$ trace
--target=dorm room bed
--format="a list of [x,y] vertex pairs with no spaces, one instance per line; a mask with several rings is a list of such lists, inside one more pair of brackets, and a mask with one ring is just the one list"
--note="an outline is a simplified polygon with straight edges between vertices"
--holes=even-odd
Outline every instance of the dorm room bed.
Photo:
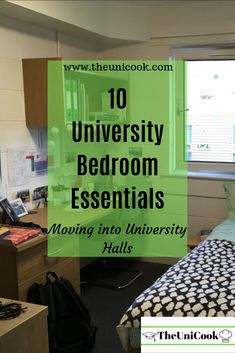
[[150,287],[138,296],[123,316],[120,323],[117,328],[123,347],[130,352],[140,352],[140,331],[141,317],[146,316],[229,316],[235,316],[235,219],[228,219],[215,228],[210,236],[196,248],[172,267]]

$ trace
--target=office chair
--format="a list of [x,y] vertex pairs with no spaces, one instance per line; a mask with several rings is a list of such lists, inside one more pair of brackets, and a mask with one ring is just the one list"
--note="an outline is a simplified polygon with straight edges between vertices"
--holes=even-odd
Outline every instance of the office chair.
[[[143,273],[142,269],[128,268],[115,264],[114,266],[112,263],[117,261],[117,259],[114,260],[110,258],[105,257],[98,260],[97,266],[100,271],[101,280],[85,279],[81,279],[81,284],[87,284],[110,289],[115,290],[120,290],[124,289],[128,287],[138,279]],[[121,217],[122,221],[127,217],[129,222],[136,223],[137,219],[139,223],[142,222],[142,213],[132,209],[132,212],[128,212],[128,216],[125,216],[126,212],[124,211],[119,211],[117,217]],[[126,275],[130,274],[129,279],[125,283],[116,285],[110,284],[110,279],[112,279],[119,275],[123,275],[122,274]],[[97,268],[94,274],[97,278]],[[120,220],[119,222],[117,218],[116,224],[120,224]],[[102,271],[106,271],[103,274],[103,279],[102,276]],[[106,278],[107,282],[104,281],[104,278]],[[132,213],[133,217],[130,217]],[[125,264],[125,258],[123,262]],[[129,260],[130,264],[131,264],[131,260]],[[120,258],[118,258],[119,263]]]

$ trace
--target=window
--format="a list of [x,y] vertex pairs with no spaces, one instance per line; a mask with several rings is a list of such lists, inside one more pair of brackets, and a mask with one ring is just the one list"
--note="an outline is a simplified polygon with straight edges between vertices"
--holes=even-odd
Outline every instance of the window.
[[201,60],[197,61],[186,61],[186,75],[187,117],[186,149],[188,161],[195,162],[221,162],[234,163],[235,147],[235,60]]

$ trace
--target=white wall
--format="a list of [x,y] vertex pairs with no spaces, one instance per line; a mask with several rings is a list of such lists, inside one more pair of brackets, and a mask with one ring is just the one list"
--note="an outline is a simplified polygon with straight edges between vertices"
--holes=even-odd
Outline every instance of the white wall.
[[48,20],[50,18],[112,38],[116,38],[142,40],[155,37],[183,36],[194,34],[202,34],[229,33],[233,31],[234,25],[234,20],[235,2],[223,0],[212,1],[208,0],[198,1],[152,1],[152,5],[147,1],[50,1],[40,1],[36,0],[30,1],[7,0],[3,8],[18,8],[18,13],[33,11],[39,15],[47,16]]
[[[103,52],[101,57],[114,56],[121,58],[129,57],[136,58],[167,58],[169,44],[174,41],[174,45],[177,44],[177,39],[183,45],[184,42],[190,44],[186,37],[193,36],[206,37],[208,42],[210,35],[217,35],[219,41],[221,40],[219,36],[221,34],[231,35],[234,42],[234,37],[235,28],[234,23],[235,1],[167,1],[153,2],[150,6],[148,1],[54,1],[22,1],[8,0],[4,7],[0,7],[1,11],[7,12],[7,5],[14,6],[18,11],[18,16],[22,17],[25,10],[25,16],[30,20],[30,14],[34,14],[32,21],[38,16],[38,21],[51,27],[51,22],[49,25],[49,19],[54,19],[54,26],[59,26],[59,21],[64,24],[64,29],[70,25],[88,31],[110,38],[134,39],[139,41],[146,40],[145,44],[134,45]],[[156,48],[154,48],[158,40],[162,44]],[[79,42],[75,43],[73,47],[80,46]],[[17,12],[14,10],[14,16],[17,16]],[[44,21],[41,20],[44,15]]]
[[6,196],[10,199],[14,198],[16,191],[28,188],[32,191],[35,187],[40,186],[47,185],[47,176],[36,177],[32,178],[29,184],[22,185],[15,187],[10,186],[8,182],[8,165],[7,150],[11,147],[43,147],[38,145],[39,136],[42,135],[45,148],[46,146],[46,128],[42,129],[36,128],[27,128],[25,121],[24,94],[23,87],[22,58],[45,57],[51,57],[62,56],[66,59],[70,58],[95,59],[97,55],[96,48],[80,40],[59,33],[57,41],[55,31],[48,30],[19,21],[0,15],[0,43],[1,47],[0,56],[0,148],[2,164],[2,175],[3,187]]
[[[204,34],[214,34],[213,41],[216,42],[215,36],[218,36],[218,42],[221,42],[221,34],[229,32],[232,37],[235,32],[234,14],[235,10],[235,3],[227,1],[200,1],[196,2],[183,2],[179,4],[173,3],[149,8],[152,15],[146,23],[140,22],[137,34],[142,30],[149,32],[149,37],[154,39],[146,43],[114,49],[106,50],[98,54],[96,45],[87,43],[80,39],[76,39],[64,34],[59,34],[57,42],[55,30],[48,30],[4,17],[0,15],[0,43],[2,49],[0,53],[0,144],[4,172],[3,177],[7,190],[7,195],[10,199],[15,190],[7,186],[7,148],[13,146],[37,146],[38,129],[27,129],[25,124],[22,77],[21,59],[25,57],[44,57],[61,55],[66,59],[92,59],[96,58],[105,59],[167,59],[169,55],[169,50],[172,44],[190,44],[190,35],[195,36],[203,42]],[[194,234],[202,228],[209,228],[220,222],[226,215],[226,208],[222,186],[223,181],[218,181],[190,179],[189,202],[190,226],[190,235]],[[45,180],[38,178],[31,181],[30,188],[44,184]],[[116,20],[114,27],[118,27],[119,23],[115,17],[115,9],[112,9],[110,19]],[[90,25],[96,13],[93,7],[93,14],[86,12]],[[131,17],[129,14],[129,21],[138,25],[137,16]],[[106,34],[110,36],[110,24],[106,28],[100,27]],[[81,19],[87,23],[86,17],[80,12]],[[120,21],[120,27],[126,31],[126,26],[121,25],[125,22]],[[140,5],[138,12],[147,13]],[[46,1],[47,5],[52,7],[52,2]],[[102,26],[102,19],[99,18],[100,26]],[[206,36],[208,44],[210,36]],[[41,1],[40,7],[45,2]]]
[[155,10],[151,11],[152,16],[150,33],[152,38],[155,37],[169,37],[193,35],[218,34],[219,33],[229,33],[234,32],[234,25],[235,1],[205,1],[175,1],[167,2],[155,8]]
[[[215,43],[230,43],[235,36],[235,24],[233,15],[235,12],[235,2],[229,2],[225,1],[217,2],[198,2],[182,2],[182,4],[170,3],[159,6],[158,11],[152,11],[151,29],[149,42],[116,49],[109,49],[102,52],[99,58],[110,59],[129,59],[144,60],[153,59],[155,60],[168,59],[172,47],[187,45],[195,45]],[[189,178],[188,202],[189,210],[189,235],[192,236],[200,232],[201,229],[211,229],[227,217],[227,205],[223,188],[224,180]]]
[[148,36],[149,8],[145,6],[136,6],[135,2],[131,3],[124,1],[49,1],[20,1],[8,0],[9,5],[15,5],[21,12],[29,10],[33,11],[41,15],[45,15],[49,18],[80,28],[87,30],[106,37],[130,40],[147,40]]

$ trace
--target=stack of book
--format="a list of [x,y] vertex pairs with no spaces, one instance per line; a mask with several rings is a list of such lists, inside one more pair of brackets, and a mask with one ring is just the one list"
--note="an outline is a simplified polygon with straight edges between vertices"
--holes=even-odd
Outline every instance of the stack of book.
[[40,229],[24,228],[16,227],[18,228],[11,227],[7,228],[5,227],[1,227],[0,230],[0,238],[2,238],[5,240],[9,240],[15,245],[17,245],[41,234],[42,234],[41,230]]
[[88,96],[86,93],[85,84],[81,83],[79,79],[65,79],[65,117],[66,123],[68,123],[74,121],[84,121],[88,120],[89,112],[89,101]]

